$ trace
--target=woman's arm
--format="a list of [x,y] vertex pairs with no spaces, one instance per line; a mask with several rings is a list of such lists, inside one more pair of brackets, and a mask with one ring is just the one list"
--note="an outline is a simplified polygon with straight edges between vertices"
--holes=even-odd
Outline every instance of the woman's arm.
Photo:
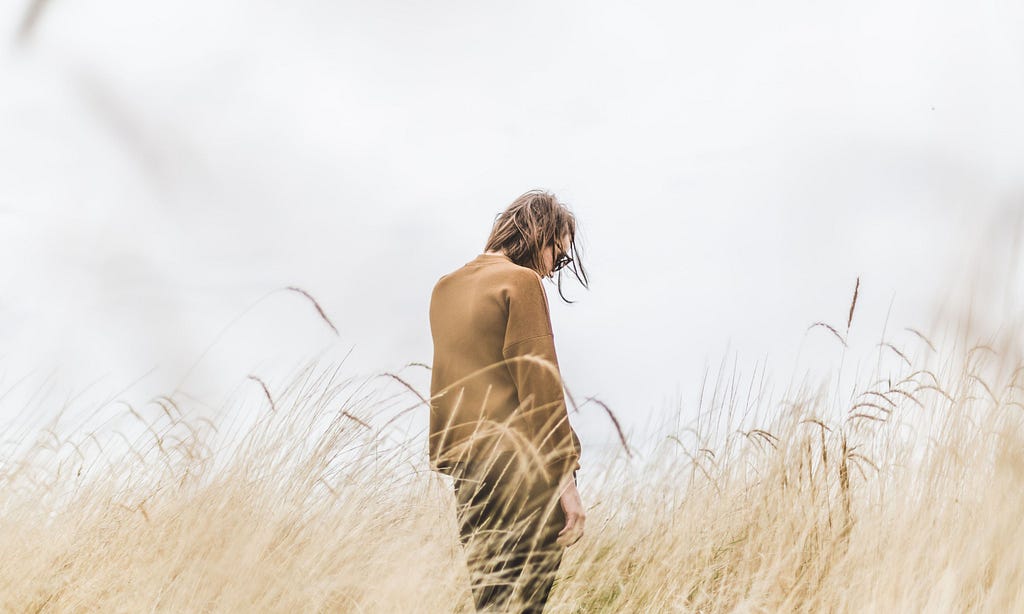
[[508,317],[503,354],[518,392],[522,417],[529,426],[550,477],[558,483],[568,474],[571,478],[579,468],[580,448],[579,440],[569,422],[555,348],[547,300],[539,275],[527,269],[510,290],[508,298]]

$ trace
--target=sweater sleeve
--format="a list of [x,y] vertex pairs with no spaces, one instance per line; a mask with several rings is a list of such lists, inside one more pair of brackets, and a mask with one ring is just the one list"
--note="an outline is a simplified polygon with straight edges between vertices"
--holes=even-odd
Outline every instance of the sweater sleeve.
[[539,275],[530,271],[510,289],[508,300],[508,319],[503,350],[503,355],[517,390],[522,414],[549,474],[557,480],[567,473],[578,471],[581,449],[580,442],[569,421],[553,338],[552,328],[546,294]]

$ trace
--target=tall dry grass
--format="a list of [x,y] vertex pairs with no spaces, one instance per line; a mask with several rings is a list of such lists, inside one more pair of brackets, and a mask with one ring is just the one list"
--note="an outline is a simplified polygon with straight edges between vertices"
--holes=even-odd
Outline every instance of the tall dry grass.
[[[1000,612],[1024,610],[1024,487],[1024,366],[1016,339],[1006,335],[983,345],[966,343],[964,334],[944,345],[913,329],[919,352],[883,340],[877,352],[896,360],[892,369],[877,368],[844,392],[840,379],[791,386],[776,400],[762,372],[744,380],[724,370],[702,390],[697,419],[686,425],[664,422],[632,442],[648,439],[647,454],[631,457],[621,445],[602,458],[585,458],[579,486],[589,511],[585,538],[567,550],[547,612],[861,612],[865,611]],[[134,437],[121,431],[42,429],[3,455],[0,478],[0,607],[11,612],[239,612],[471,612],[464,553],[458,545],[450,481],[427,470],[425,432],[410,427],[423,402],[394,377],[340,378],[341,366],[311,364],[285,384],[252,376],[244,393],[217,421],[203,418],[182,399],[158,397],[145,407],[124,407],[124,414],[139,426]],[[573,420],[605,418],[603,407]]]

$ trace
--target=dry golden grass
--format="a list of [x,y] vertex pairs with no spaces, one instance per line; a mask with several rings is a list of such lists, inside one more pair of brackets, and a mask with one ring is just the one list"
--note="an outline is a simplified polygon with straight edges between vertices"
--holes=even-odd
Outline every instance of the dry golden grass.
[[[620,445],[603,458],[585,457],[579,486],[588,509],[587,535],[567,552],[547,612],[862,612],[867,611],[1004,612],[1024,609],[1024,522],[1024,367],[1014,338],[969,347],[955,341],[941,357],[926,336],[914,330],[925,358],[885,341],[878,352],[901,355],[892,372],[873,372],[873,382],[842,395],[837,383],[792,388],[779,403],[770,399],[755,373],[748,386],[724,372],[701,396],[698,419],[688,427],[657,426],[644,455],[633,455]],[[426,469],[424,431],[401,429],[423,404],[394,373],[364,381],[337,378],[340,366],[309,366],[286,386],[252,375],[245,394],[216,421],[194,417],[183,400],[160,397],[145,407],[124,410],[140,426],[136,440],[120,431],[63,432],[45,428],[18,450],[4,454],[0,468],[0,607],[11,612],[250,612],[471,612],[463,553],[458,545],[450,481]],[[573,420],[615,417],[602,403]]]

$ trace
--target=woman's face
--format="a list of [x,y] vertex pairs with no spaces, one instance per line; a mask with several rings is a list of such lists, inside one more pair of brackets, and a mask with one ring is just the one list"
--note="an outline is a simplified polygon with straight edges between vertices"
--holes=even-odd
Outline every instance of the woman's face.
[[568,249],[571,240],[570,236],[567,232],[562,238],[560,242],[556,242],[549,245],[542,253],[542,264],[544,268],[544,277],[551,277],[553,274],[554,263],[558,257],[564,253],[564,250]]

